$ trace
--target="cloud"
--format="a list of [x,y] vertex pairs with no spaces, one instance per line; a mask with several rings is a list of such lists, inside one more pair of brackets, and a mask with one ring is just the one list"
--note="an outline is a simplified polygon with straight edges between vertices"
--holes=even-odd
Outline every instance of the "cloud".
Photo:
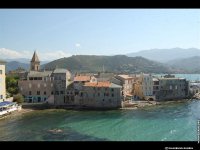
[[31,53],[28,51],[21,51],[19,52],[17,51],[4,48],[0,48],[0,58],[5,59],[3,60],[9,59],[22,58],[26,58],[31,56]]
[[[44,53],[41,55],[41,59],[44,61],[49,60],[53,60],[65,57],[69,57],[72,55],[63,51],[59,50],[60,51],[53,51],[55,52],[48,51]],[[39,56],[39,53],[38,54]]]
[[77,48],[81,46],[80,43],[76,43],[75,46],[76,48],[77,46]]
[[[6,60],[7,59],[13,59],[24,58],[31,59],[34,51],[32,50],[28,50],[18,51],[4,48],[0,48],[0,59]],[[40,60],[41,61],[49,61],[65,57],[69,57],[72,55],[61,50],[48,51],[44,51],[36,50],[37,53]]]

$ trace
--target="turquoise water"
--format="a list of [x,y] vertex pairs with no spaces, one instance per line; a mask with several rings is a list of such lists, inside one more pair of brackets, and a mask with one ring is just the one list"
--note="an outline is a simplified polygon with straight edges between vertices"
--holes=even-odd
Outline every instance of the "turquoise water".
[[[10,116],[0,120],[0,140],[3,141],[98,141],[98,140],[102,141],[106,140],[111,141],[197,141],[197,120],[200,119],[200,101],[192,101],[171,103],[160,105],[134,110],[121,110],[99,111],[86,111],[64,110],[55,110],[55,109],[35,111],[25,114],[21,114],[14,116]],[[55,129],[58,129],[62,132],[51,132]]]

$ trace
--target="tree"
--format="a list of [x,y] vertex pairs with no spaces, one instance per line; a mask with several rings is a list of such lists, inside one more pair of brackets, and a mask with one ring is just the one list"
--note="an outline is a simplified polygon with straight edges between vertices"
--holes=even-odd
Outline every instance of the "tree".
[[12,96],[18,93],[18,83],[19,77],[17,76],[7,76],[6,79],[6,89],[9,94],[10,92],[11,97]]
[[16,94],[18,95],[14,95],[13,100],[13,102],[18,102],[16,103],[20,104],[24,102],[24,97],[20,94]]

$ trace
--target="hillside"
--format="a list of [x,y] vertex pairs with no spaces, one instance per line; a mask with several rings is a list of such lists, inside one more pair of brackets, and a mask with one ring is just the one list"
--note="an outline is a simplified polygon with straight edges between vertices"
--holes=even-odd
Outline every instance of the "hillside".
[[168,73],[172,72],[171,68],[159,63],[140,57],[128,57],[124,55],[108,56],[104,56],[84,55],[75,55],[77,56],[72,56],[67,58],[63,58],[53,61],[42,66],[42,68],[48,69],[52,69],[56,67],[66,68],[73,72],[98,72],[103,70],[103,65],[105,71],[119,73],[121,72],[126,73],[138,73],[142,72],[147,73]]
[[20,67],[26,70],[29,69],[30,65],[28,64],[15,61],[10,61],[12,62],[7,62],[6,65],[6,72],[13,70],[15,70]]
[[193,56],[195,57],[191,57],[183,59],[178,59],[167,62],[168,65],[181,69],[185,70],[185,73],[200,73],[200,56]]
[[132,57],[140,56],[148,59],[160,62],[167,62],[171,60],[186,58],[190,57],[199,56],[200,56],[200,49],[192,48],[187,49],[177,48],[174,48],[170,49],[157,49],[145,50],[133,53],[126,54],[127,56]]

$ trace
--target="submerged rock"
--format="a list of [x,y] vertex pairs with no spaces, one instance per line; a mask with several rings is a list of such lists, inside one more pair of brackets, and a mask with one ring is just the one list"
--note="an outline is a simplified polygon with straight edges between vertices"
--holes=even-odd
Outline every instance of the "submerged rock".
[[53,130],[48,130],[49,132],[54,133],[59,133],[64,132],[60,129],[51,129]]

